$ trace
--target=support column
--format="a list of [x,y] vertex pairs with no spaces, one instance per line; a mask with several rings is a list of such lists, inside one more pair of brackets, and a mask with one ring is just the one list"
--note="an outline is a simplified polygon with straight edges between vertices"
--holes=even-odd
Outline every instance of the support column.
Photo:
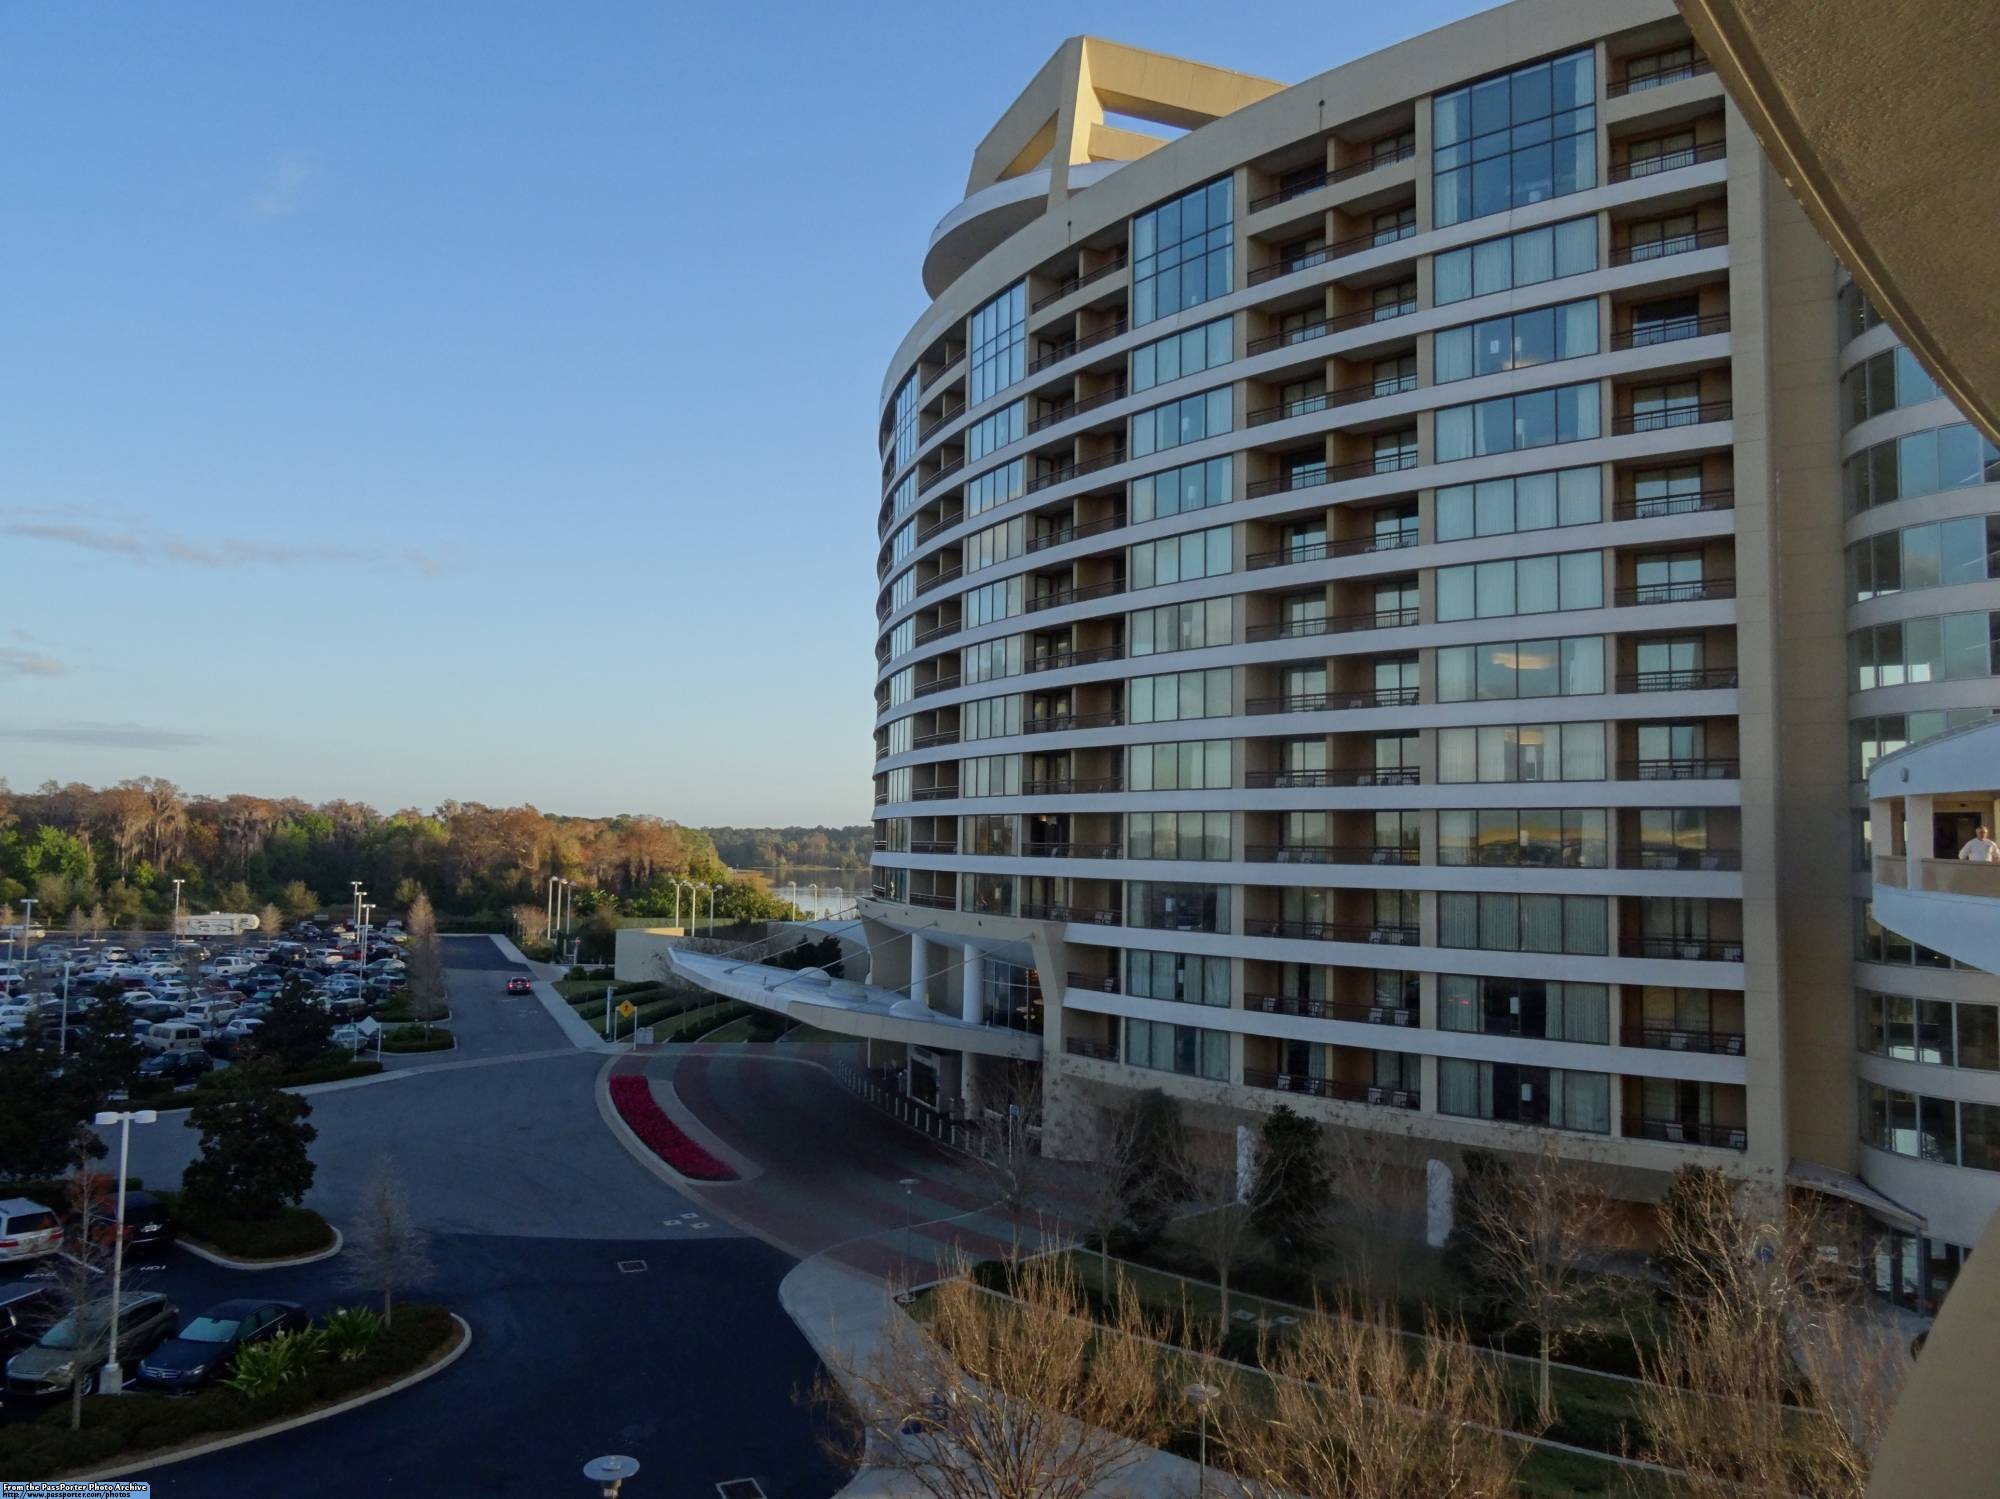
[[909,993],[911,998],[926,1004],[930,969],[930,945],[927,939],[921,935],[913,934],[910,939],[911,943]]
[[962,971],[961,1019],[968,1024],[983,1024],[983,954],[969,943],[965,949],[965,960]]
[[1923,888],[1922,861],[1931,857],[1935,836],[1933,825],[1934,798],[1929,795],[1906,797],[1906,888],[1913,892]]

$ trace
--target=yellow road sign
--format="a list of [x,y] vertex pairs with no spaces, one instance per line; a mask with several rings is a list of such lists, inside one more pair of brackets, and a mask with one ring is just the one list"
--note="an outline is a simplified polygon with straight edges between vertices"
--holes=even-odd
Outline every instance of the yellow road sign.
[[617,1014],[622,1018],[629,1018],[636,1013],[636,1006],[628,999],[620,1003],[617,1008]]

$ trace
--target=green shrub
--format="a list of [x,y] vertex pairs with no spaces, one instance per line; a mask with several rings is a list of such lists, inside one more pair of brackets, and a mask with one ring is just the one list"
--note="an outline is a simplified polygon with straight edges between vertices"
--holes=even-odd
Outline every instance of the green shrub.
[[248,1221],[210,1216],[190,1209],[180,1193],[161,1191],[158,1195],[181,1226],[183,1234],[230,1257],[251,1260],[291,1258],[325,1249],[333,1244],[333,1230],[317,1212],[303,1207],[286,1207],[276,1217],[266,1220]]
[[323,1335],[315,1328],[298,1332],[282,1333],[266,1341],[245,1346],[237,1352],[231,1372],[222,1382],[229,1388],[253,1401],[269,1395],[286,1385],[306,1380],[313,1362],[323,1353]]
[[452,1034],[442,1027],[434,1026],[427,1030],[415,1025],[403,1025],[388,1030],[382,1037],[381,1045],[384,1052],[393,1054],[443,1051],[452,1049],[455,1043]]
[[385,1331],[382,1318],[370,1308],[357,1306],[337,1309],[325,1317],[322,1329],[325,1348],[329,1355],[341,1362],[352,1362],[364,1356]]

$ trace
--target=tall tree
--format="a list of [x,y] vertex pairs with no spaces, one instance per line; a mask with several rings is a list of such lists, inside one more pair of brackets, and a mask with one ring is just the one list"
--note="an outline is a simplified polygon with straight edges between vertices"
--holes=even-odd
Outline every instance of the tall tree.
[[381,1293],[384,1325],[392,1322],[395,1294],[428,1280],[434,1272],[429,1255],[429,1236],[415,1221],[392,1156],[380,1158],[364,1191],[361,1203],[345,1232],[344,1279],[351,1287]]
[[1331,1178],[1319,1125],[1281,1103],[1263,1124],[1251,1202],[1252,1225],[1283,1266],[1296,1271],[1306,1271],[1326,1249],[1332,1201]]
[[275,1087],[270,1063],[232,1067],[198,1093],[185,1125],[200,1132],[199,1155],[183,1172],[182,1191],[189,1206],[209,1217],[253,1221],[273,1218],[287,1205],[296,1205],[310,1187],[316,1173],[308,1150],[317,1132],[308,1122],[312,1106],[303,1098]]
[[[72,1159],[78,1127],[98,1102],[84,1079],[74,1069],[61,1077],[54,1076],[46,1058],[32,1049],[23,1048],[0,1054],[0,1180],[42,1177],[60,1173]],[[91,1153],[102,1156],[104,1148],[101,1142],[96,1142]]]

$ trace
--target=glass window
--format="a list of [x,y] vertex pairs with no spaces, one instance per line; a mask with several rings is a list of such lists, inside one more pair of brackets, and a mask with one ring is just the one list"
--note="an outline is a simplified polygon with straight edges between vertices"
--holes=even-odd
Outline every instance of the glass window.
[[1437,96],[1433,100],[1433,196],[1435,223],[1442,226],[1595,187],[1594,53],[1586,49]]
[[1583,218],[1530,230],[1439,253],[1433,258],[1434,304],[1441,305],[1591,271],[1597,269],[1597,228],[1595,218]]
[[1436,414],[1436,460],[1445,462],[1597,437],[1599,433],[1599,387],[1593,382],[1441,409]]
[[1132,325],[1139,326],[1227,294],[1232,283],[1232,178],[1224,177],[1132,218]]
[[1850,509],[1859,511],[1905,497],[2000,480],[2000,450],[1968,424],[1957,424],[1910,434],[1874,445],[1847,459],[1842,480]]
[[1223,388],[1183,398],[1135,415],[1130,420],[1130,456],[1137,458],[1232,430],[1233,417],[1231,388]]
[[1133,351],[1130,388],[1135,393],[1228,363],[1232,357],[1232,319],[1222,318],[1141,346]]
[[1437,569],[1437,617],[1440,622],[1602,607],[1602,554],[1596,550],[1550,556],[1508,559]]
[[979,308],[970,319],[970,402],[976,405],[996,395],[1023,378],[1025,371],[1025,325],[1026,315],[1025,282],[1021,282]]
[[1134,544],[1129,549],[1129,574],[1133,590],[1229,574],[1232,569],[1232,528],[1224,526]]
[[1231,783],[1230,740],[1209,740],[1130,746],[1127,752],[1127,788],[1134,791],[1159,791],[1227,788]]
[[917,446],[917,400],[919,392],[919,376],[913,372],[898,391],[893,405],[894,467],[901,470],[914,458]]
[[1227,667],[1129,679],[1128,685],[1128,722],[1134,724],[1178,721],[1227,716],[1231,713],[1231,673]]
[[974,462],[1023,437],[1025,430],[1025,402],[1017,401],[973,424],[966,430],[967,461]]

